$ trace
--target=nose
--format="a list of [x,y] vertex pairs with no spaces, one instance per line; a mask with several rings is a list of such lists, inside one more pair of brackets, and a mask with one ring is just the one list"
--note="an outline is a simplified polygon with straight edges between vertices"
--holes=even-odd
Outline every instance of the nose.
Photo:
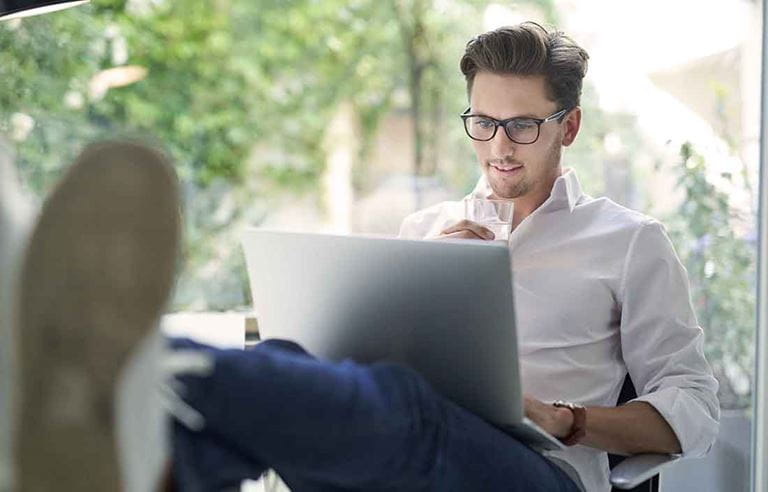
[[517,144],[508,137],[503,127],[498,127],[496,134],[490,142],[491,149],[494,155],[501,157],[514,154]]

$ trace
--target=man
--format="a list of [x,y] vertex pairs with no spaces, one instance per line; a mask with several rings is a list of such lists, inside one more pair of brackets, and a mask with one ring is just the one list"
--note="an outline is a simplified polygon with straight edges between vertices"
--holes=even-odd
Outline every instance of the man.
[[[717,426],[716,384],[701,354],[701,334],[688,303],[684,273],[659,225],[606,200],[591,200],[581,194],[573,172],[559,172],[560,146],[572,143],[580,125],[578,96],[586,55],[562,35],[526,24],[482,36],[468,45],[463,69],[470,75],[470,122],[498,133],[487,138],[470,125],[468,134],[485,142],[475,144],[487,179],[476,192],[516,200],[516,228],[510,240],[515,264],[523,376],[528,392],[526,415],[559,438],[575,441],[572,410],[543,403],[558,398],[588,404],[586,433],[579,445],[548,459],[439,395],[415,372],[389,363],[365,365],[319,361],[291,342],[267,340],[251,351],[218,350],[185,340],[172,340],[167,354],[154,328],[176,242],[175,187],[167,178],[167,166],[155,153],[125,145],[88,149],[45,205],[27,252],[20,293],[21,423],[17,430],[18,480],[24,490],[115,490],[120,488],[110,422],[119,423],[124,488],[138,491],[159,478],[161,459],[137,451],[148,444],[132,434],[161,427],[151,417],[161,403],[151,397],[164,366],[171,374],[162,402],[173,417],[173,477],[180,490],[225,490],[274,467],[293,490],[545,491],[608,490],[603,449],[622,452],[656,451],[701,454],[710,446]],[[402,234],[422,236],[437,228],[438,237],[491,237],[475,223],[450,221],[447,206],[417,214],[405,221]],[[627,368],[644,396],[623,408],[611,409]],[[525,70],[513,71],[478,62],[487,42],[501,46],[489,59],[520,58]],[[565,53],[582,59],[577,79],[560,80],[575,68],[555,55]],[[46,436],[57,436],[55,445],[45,448]],[[89,455],[99,459],[84,472]],[[535,139],[525,133],[533,120]],[[82,445],[66,445],[73,435]],[[505,121],[502,133],[493,119]],[[39,309],[46,300],[56,307]],[[118,372],[120,359],[128,363]]]
[[[531,22],[482,34],[469,43],[460,65],[467,82],[470,107],[462,117],[484,174],[472,195],[487,198],[506,199],[514,201],[513,231],[509,239],[513,263],[522,378],[527,393],[526,414],[558,437],[568,435],[572,414],[542,402],[563,399],[587,405],[586,434],[577,446],[555,454],[575,467],[588,491],[607,489],[607,451],[618,454],[673,453],[695,456],[704,454],[712,444],[718,430],[719,406],[716,396],[717,384],[703,356],[701,332],[690,304],[686,276],[662,227],[656,221],[604,199],[592,199],[582,193],[575,171],[561,168],[561,149],[573,143],[580,128],[582,115],[579,100],[588,54],[562,33],[549,31]],[[493,239],[492,231],[456,216],[454,204],[444,203],[405,218],[400,236],[448,238]],[[641,396],[624,406],[614,407],[627,371]]]

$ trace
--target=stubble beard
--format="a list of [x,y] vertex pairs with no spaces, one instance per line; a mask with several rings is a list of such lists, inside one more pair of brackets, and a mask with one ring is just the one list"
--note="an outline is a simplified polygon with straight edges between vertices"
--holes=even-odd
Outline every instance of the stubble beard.
[[[516,181],[512,183],[508,183],[501,179],[493,179],[491,176],[491,159],[485,162],[486,177],[495,197],[501,199],[508,199],[512,200],[526,195],[546,181],[554,180],[559,175],[562,147],[559,143],[555,143],[548,151],[543,165],[546,172],[533,176],[529,175],[529,167],[523,167],[522,172],[522,176]],[[522,163],[509,156],[504,158],[505,163]]]

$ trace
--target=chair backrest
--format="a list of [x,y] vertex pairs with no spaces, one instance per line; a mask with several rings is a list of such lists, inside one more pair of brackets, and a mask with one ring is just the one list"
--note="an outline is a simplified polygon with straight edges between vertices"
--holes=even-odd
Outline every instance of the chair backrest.
[[[617,406],[621,405],[637,397],[637,394],[633,382],[628,374],[625,379],[617,402]],[[659,488],[659,476],[655,475],[649,479],[632,489],[630,489],[630,492],[658,492]],[[609,466],[611,469],[623,461],[627,457],[619,455],[614,455],[609,453],[608,456],[609,462]],[[613,487],[612,492],[620,492],[620,489],[614,488]]]

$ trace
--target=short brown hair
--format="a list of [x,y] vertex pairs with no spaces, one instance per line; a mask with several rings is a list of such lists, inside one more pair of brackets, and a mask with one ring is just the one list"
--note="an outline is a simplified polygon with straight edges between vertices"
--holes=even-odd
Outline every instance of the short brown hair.
[[588,54],[569,37],[560,31],[549,31],[537,23],[525,22],[514,26],[502,27],[477,36],[468,42],[463,56],[460,62],[460,68],[466,79],[468,96],[470,95],[475,75],[481,71],[487,71],[492,73],[531,76],[544,75],[550,98],[558,103],[561,108],[572,108],[579,105],[583,79],[587,70]]

